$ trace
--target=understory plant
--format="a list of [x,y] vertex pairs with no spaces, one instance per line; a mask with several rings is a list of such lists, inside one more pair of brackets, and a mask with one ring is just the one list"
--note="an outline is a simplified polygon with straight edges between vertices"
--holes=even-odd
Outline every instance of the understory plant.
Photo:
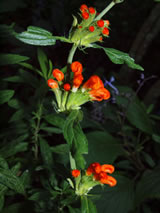
[[[4,76],[0,98],[2,106],[2,120],[4,124],[1,132],[0,157],[0,211],[4,213],[18,213],[22,212],[45,213],[53,212],[58,213],[117,213],[141,213],[158,212],[154,205],[159,197],[160,185],[159,181],[160,169],[158,159],[160,155],[158,151],[160,140],[157,124],[160,120],[160,116],[153,113],[153,105],[146,107],[138,97],[139,88],[148,80],[141,78],[140,83],[136,91],[129,87],[116,84],[115,87],[113,79],[108,81],[96,74],[88,75],[86,65],[75,56],[76,51],[82,51],[88,57],[87,53],[88,49],[104,54],[115,64],[123,64],[139,72],[144,70],[128,54],[116,49],[104,47],[105,41],[110,37],[111,25],[110,20],[103,18],[113,6],[123,2],[123,0],[113,0],[99,13],[92,7],[82,4],[77,15],[73,15],[73,22],[67,37],[56,36],[45,29],[34,26],[29,26],[26,31],[18,33],[14,30],[14,26],[1,25],[2,32],[7,32],[13,37],[26,44],[37,46],[37,58],[38,63],[37,67],[27,62],[29,57],[16,54],[1,54],[1,65],[16,64],[16,72],[10,76]],[[71,46],[64,66],[55,65],[47,56],[43,47],[55,45],[58,40]],[[98,122],[90,117],[90,107],[93,103],[97,105],[103,115],[102,122]],[[150,154],[150,149],[154,149],[155,157]],[[148,204],[155,198],[153,206]],[[95,67],[95,71],[99,68]]]

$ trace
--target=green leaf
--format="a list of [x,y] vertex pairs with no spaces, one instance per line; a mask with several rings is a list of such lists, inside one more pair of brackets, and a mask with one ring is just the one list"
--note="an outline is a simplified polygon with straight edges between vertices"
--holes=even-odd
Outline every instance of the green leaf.
[[0,93],[0,104],[3,104],[7,102],[11,99],[14,94],[14,90],[1,90]]
[[154,134],[153,133],[152,138],[155,142],[160,143],[160,135]]
[[42,49],[38,48],[38,53],[37,51],[38,56],[38,60],[43,74],[43,76],[47,81],[48,77],[48,73],[47,75],[48,71],[48,60],[46,55]]
[[23,83],[24,82],[22,78],[20,77],[22,76],[13,76],[5,78],[3,80],[8,82],[17,83]]
[[65,118],[63,118],[56,114],[49,114],[44,117],[44,118],[48,123],[60,128],[61,130],[62,128],[65,120],[63,119]]
[[149,198],[160,198],[160,183],[159,179],[160,175],[160,168],[156,168],[153,170],[149,170],[145,171],[142,177],[138,183],[136,187],[136,191],[135,198],[136,198],[135,200],[136,206],[140,205],[143,201]]
[[34,67],[30,64],[23,62],[22,62],[18,63],[18,64],[26,68],[36,72],[41,76],[43,77],[43,75],[41,71]]
[[129,104],[126,115],[128,120],[129,120],[129,122],[137,128],[144,132],[149,133],[147,134],[152,134],[153,131],[152,130],[151,122],[149,118],[149,116],[144,109],[141,104],[136,102],[133,102]]
[[61,134],[62,132],[62,130],[58,128],[52,127],[40,127],[41,130],[51,133]]
[[74,132],[73,127],[74,129],[74,123],[77,118],[77,117],[79,113],[79,111],[77,110],[73,110],[69,115],[65,121],[63,125],[63,132],[64,138],[65,138],[67,142],[70,147],[72,146],[72,142],[74,137]]
[[99,187],[99,190],[95,188],[92,193],[96,193],[101,194],[101,196],[96,203],[97,208],[98,212],[103,213],[117,213],[118,210],[118,213],[128,213],[133,209],[134,201],[134,182],[130,179],[123,176],[117,175],[115,177],[117,181],[117,185],[113,187],[111,187],[107,185],[104,186],[104,189],[102,193],[102,188]]
[[143,67],[142,67],[134,62],[134,59],[129,56],[128,54],[118,50],[111,48],[105,48],[100,46],[96,44],[92,45],[93,48],[99,48],[103,49],[106,54],[113,63],[118,64],[127,64],[128,66],[129,67],[133,69],[137,69],[142,71],[144,70]]
[[4,169],[8,169],[9,168],[8,165],[7,161],[2,157],[0,155],[0,167]]
[[81,213],[97,213],[96,207],[93,203],[89,198],[86,197],[88,196],[82,196],[81,199]]
[[0,195],[0,213],[2,211],[4,204],[4,195],[2,195],[4,194]]
[[24,194],[25,194],[25,190],[23,185],[20,180],[16,175],[14,175],[12,171],[4,169],[0,169],[0,183],[17,192],[17,193]]
[[9,121],[10,122],[14,122],[20,120],[25,117],[25,114],[23,109],[20,109],[16,111],[11,117]]
[[56,41],[55,39],[50,32],[41,28],[37,27],[30,26],[26,29],[28,30],[21,33],[20,34],[16,33],[15,37],[21,41],[28,44],[42,46],[54,45]]
[[40,149],[42,158],[45,165],[49,170],[52,170],[54,164],[53,162],[53,158],[51,149],[46,140],[42,138],[40,138]]
[[88,164],[95,162],[99,162],[103,164],[104,163],[111,164],[115,161],[117,157],[123,154],[123,150],[121,144],[113,137],[108,133],[107,132],[99,131],[94,131],[87,134],[86,135],[88,140],[89,150],[89,155],[86,155],[85,158],[86,159]]
[[69,149],[68,144],[62,144],[55,146],[51,147],[51,151],[55,153],[62,154],[64,154],[69,153]]
[[29,57],[19,55],[15,54],[0,54],[0,66],[8,65],[13,64],[17,64],[24,61],[29,60]]

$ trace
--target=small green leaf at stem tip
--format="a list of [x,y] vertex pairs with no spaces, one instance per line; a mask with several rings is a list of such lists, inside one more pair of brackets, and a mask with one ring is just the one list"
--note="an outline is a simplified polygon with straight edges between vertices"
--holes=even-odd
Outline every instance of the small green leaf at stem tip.
[[125,0],[112,0],[116,3],[115,4],[121,3]]

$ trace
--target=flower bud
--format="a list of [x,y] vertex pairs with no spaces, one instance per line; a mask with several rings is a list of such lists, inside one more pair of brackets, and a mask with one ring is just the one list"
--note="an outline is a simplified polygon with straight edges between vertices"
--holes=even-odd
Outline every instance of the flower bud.
[[63,72],[62,72],[58,69],[54,69],[52,75],[53,73],[53,75],[56,79],[58,81],[62,81],[64,78],[64,76]]
[[48,86],[52,88],[53,89],[54,89],[58,88],[58,84],[57,81],[56,81],[52,79],[48,79],[47,84],[48,82]]
[[77,75],[82,73],[83,67],[81,63],[77,61],[73,62],[71,65],[71,69],[74,74]]
[[63,86],[63,87],[65,91],[69,91],[71,88],[70,84],[69,83],[65,83]]
[[71,172],[73,177],[77,178],[80,174],[80,170],[74,169],[76,170],[72,170],[72,172]]

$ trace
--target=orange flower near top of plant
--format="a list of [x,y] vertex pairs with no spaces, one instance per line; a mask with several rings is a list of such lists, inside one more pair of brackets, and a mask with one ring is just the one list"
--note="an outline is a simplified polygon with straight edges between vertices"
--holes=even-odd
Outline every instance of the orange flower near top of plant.
[[54,77],[55,77],[57,81],[62,81],[64,79],[64,75],[63,72],[58,69],[54,69],[52,73]]
[[95,29],[94,26],[90,26],[89,29],[90,32],[94,32]]
[[70,68],[71,67],[72,72],[76,75],[78,75],[82,73],[83,69],[83,67],[81,63],[77,61],[75,61],[71,64]]
[[102,100],[106,100],[110,98],[110,93],[106,88],[102,87],[101,88],[89,91],[90,97],[91,95],[91,100],[102,101]]
[[56,81],[52,79],[48,79],[48,81],[47,82],[49,87],[53,89],[54,89],[58,88],[58,84],[57,81]]
[[88,6],[86,4],[82,4],[80,7],[80,10],[82,13],[87,11],[88,10]]
[[75,170],[71,170],[73,171],[71,172],[73,177],[77,178],[80,174],[80,170],[76,169]]
[[98,19],[97,24],[99,27],[103,27],[104,25],[104,21],[103,20],[99,20]]
[[109,34],[109,29],[106,27],[105,26],[102,32],[103,35],[108,36]]
[[83,19],[85,19],[85,20],[89,18],[89,13],[85,12],[83,12],[82,15]]
[[89,9],[88,9],[90,14],[95,14],[96,11],[95,10],[93,7],[89,7]]
[[89,89],[97,90],[98,89],[102,87],[104,87],[104,85],[102,81],[97,75],[94,75],[92,76],[84,83],[82,87],[84,90]]

